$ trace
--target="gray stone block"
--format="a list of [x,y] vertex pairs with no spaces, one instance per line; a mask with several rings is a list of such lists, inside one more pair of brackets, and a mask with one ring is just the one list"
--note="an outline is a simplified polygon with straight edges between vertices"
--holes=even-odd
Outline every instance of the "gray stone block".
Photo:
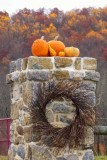
[[93,151],[89,150],[91,151],[87,151],[84,156],[83,159],[84,160],[94,160],[94,158]]
[[96,90],[96,83],[92,81],[85,80],[81,82],[79,89],[83,90],[87,90],[94,91]]
[[83,60],[83,69],[92,70],[96,70],[97,68],[97,60],[95,58],[85,57]]
[[38,80],[42,81],[49,80],[51,77],[52,79],[52,72],[50,71],[39,71],[35,70],[37,71],[27,71],[26,74],[26,78],[29,80]]
[[66,116],[62,115],[60,117],[60,121],[69,125],[73,122],[72,121],[73,116],[71,115],[72,118],[67,118]]
[[71,79],[75,78],[74,77],[74,72],[73,71],[69,71],[70,80]]
[[78,81],[83,80],[84,76],[84,74],[85,73],[81,72],[77,71],[79,72],[74,72],[74,75],[73,80],[80,80]]
[[17,60],[16,63],[16,70],[17,70],[21,71],[22,65],[22,59],[21,58]]
[[72,60],[71,58],[67,57],[55,57],[55,66],[58,68],[62,67],[62,68],[66,67],[71,66],[73,61]]
[[20,144],[18,147],[17,152],[18,156],[20,156],[23,160],[25,156],[25,150],[23,146],[23,145]]
[[26,70],[28,61],[28,60],[27,56],[26,58],[23,58],[22,61],[22,70]]
[[75,69],[77,70],[81,70],[81,67],[82,63],[81,65],[82,58],[78,57],[79,58],[76,58],[74,65]]
[[53,112],[58,113],[69,113],[70,111],[70,106],[65,105],[67,104],[59,103],[54,103],[52,108]]
[[72,155],[67,156],[67,160],[79,160],[78,156],[76,154],[72,154]]
[[36,144],[32,142],[31,144],[30,142],[30,146],[32,154],[32,160],[53,160],[53,156],[51,154],[48,149],[48,147],[36,145]]
[[62,70],[58,69],[60,70],[55,70],[54,73],[53,73],[56,79],[59,80],[69,79],[70,78],[68,70]]
[[11,79],[14,83],[14,81],[18,81],[20,73],[18,72],[20,71],[15,71],[17,72],[12,73]]
[[53,64],[51,58],[47,57],[43,58],[44,57],[38,57],[30,56],[28,59],[28,69],[52,69],[53,68]]
[[26,73],[24,72],[20,72],[18,80],[21,84],[22,83],[26,81]]
[[99,81],[100,80],[100,76],[99,72],[90,71],[86,71],[85,74],[85,75],[84,79],[88,80]]

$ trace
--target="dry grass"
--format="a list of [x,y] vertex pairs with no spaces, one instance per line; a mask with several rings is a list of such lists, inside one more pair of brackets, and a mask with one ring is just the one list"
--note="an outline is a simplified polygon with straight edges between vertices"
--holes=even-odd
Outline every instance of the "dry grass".
[[107,156],[95,156],[95,160],[107,160]]
[[8,160],[8,157],[6,156],[0,156],[0,160]]

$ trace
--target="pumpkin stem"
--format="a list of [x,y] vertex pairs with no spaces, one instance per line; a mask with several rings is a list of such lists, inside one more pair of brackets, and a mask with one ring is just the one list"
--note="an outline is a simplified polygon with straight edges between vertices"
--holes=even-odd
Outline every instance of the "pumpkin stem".
[[40,39],[44,40],[44,35],[43,37],[42,35]]
[[54,40],[56,40],[57,41],[59,37],[60,36],[55,36]]

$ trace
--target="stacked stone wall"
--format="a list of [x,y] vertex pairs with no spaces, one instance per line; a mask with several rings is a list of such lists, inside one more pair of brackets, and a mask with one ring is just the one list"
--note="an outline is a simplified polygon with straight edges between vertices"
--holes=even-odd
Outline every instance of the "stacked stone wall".
[[[86,129],[85,140],[82,144],[83,148],[75,149],[61,148],[63,149],[55,149],[55,147],[48,147],[44,145],[39,142],[40,138],[39,134],[33,132],[32,127],[31,119],[30,110],[29,106],[39,89],[40,84],[44,84],[56,82],[60,81],[64,82],[64,80],[77,81],[82,81],[81,85],[80,90],[85,90],[89,93],[89,97],[90,105],[95,106],[96,104],[96,82],[98,82],[100,77],[100,73],[96,72],[97,67],[97,63],[96,59],[86,57],[82,58],[80,57],[76,58],[68,57],[35,57],[31,56],[23,59],[19,59],[10,63],[10,73],[6,77],[7,83],[10,84],[11,90],[11,114],[12,122],[10,128],[10,135],[11,145],[8,152],[9,160],[93,160],[93,153],[92,149],[94,142],[94,132],[92,126],[87,126]],[[55,101],[47,106],[47,118],[53,126],[63,127],[70,124],[73,119],[73,116],[75,116],[75,106],[73,106],[72,102],[66,101],[65,99],[61,99]],[[79,90],[76,91],[79,92]]]

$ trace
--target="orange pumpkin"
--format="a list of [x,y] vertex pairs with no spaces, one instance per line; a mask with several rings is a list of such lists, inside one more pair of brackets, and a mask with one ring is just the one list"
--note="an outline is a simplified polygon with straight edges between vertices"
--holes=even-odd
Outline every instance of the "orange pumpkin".
[[69,57],[78,57],[80,54],[80,52],[78,48],[72,47],[65,47],[64,51],[66,56]]
[[58,53],[58,56],[63,57],[65,57],[65,52],[62,51]]
[[64,50],[65,46],[63,42],[57,40],[58,36],[56,36],[54,40],[49,41],[48,43],[53,50],[58,54],[59,52]]
[[36,56],[48,56],[48,43],[43,39],[38,39],[34,41],[31,48],[32,52],[33,55]]

